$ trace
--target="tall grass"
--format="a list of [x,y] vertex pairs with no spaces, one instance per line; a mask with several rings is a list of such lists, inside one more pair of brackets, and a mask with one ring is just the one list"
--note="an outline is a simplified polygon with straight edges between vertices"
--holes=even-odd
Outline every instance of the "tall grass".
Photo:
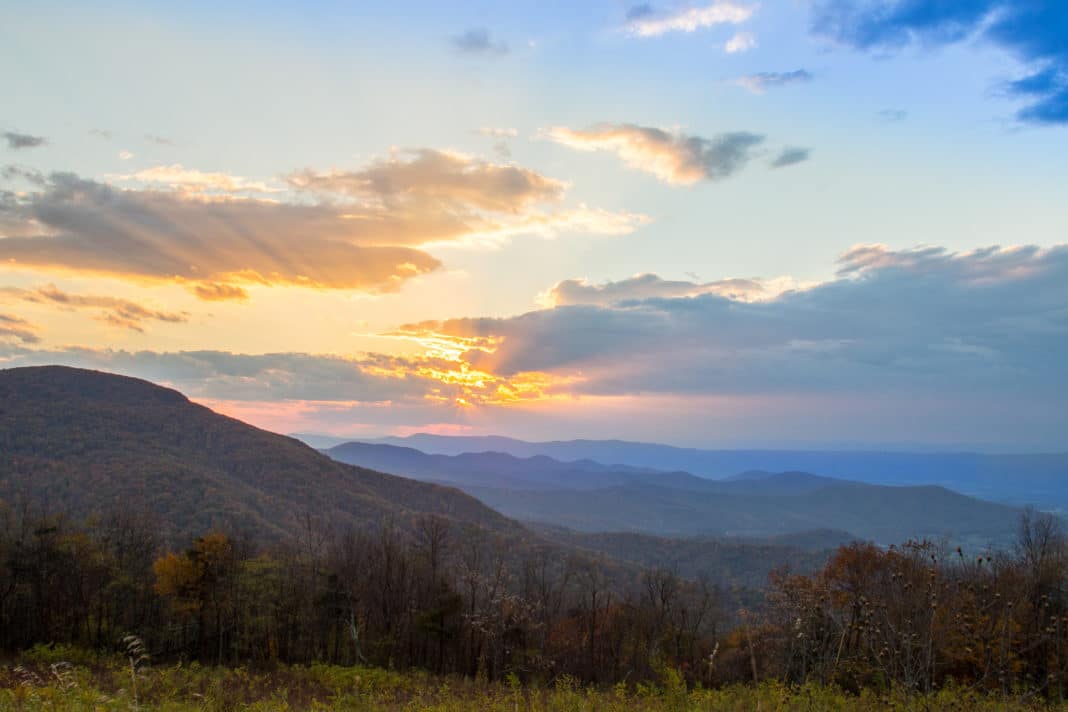
[[[593,688],[564,675],[548,685],[524,686],[514,676],[499,683],[414,672],[402,673],[375,668],[326,666],[279,666],[270,670],[202,666],[195,663],[154,666],[136,661],[132,678],[129,656],[107,657],[81,653],[75,649],[38,647],[0,668],[0,709],[32,712],[157,710],[171,712],[202,710],[225,712],[244,710],[265,712],[297,710],[403,710],[407,712],[521,712],[625,712],[645,709],[654,712],[784,710],[941,710],[1018,712],[1043,709],[1068,710],[1068,706],[1046,707],[1038,702],[984,694],[951,686],[924,695],[888,696],[866,691],[854,696],[830,686],[811,684],[793,687],[774,681],[712,689],[688,689],[679,674],[665,667],[658,683]],[[60,658],[76,658],[77,665]]]

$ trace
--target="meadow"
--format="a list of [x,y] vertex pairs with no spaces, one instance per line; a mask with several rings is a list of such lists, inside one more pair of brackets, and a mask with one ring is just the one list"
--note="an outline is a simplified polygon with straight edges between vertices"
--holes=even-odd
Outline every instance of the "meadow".
[[932,693],[910,694],[902,690],[879,694],[867,689],[853,695],[832,686],[815,684],[791,685],[765,680],[758,685],[734,684],[714,689],[688,688],[681,676],[668,668],[662,670],[658,682],[592,687],[565,675],[545,685],[523,684],[515,676],[496,682],[483,679],[436,675],[419,671],[398,672],[379,668],[324,665],[296,666],[279,665],[263,669],[201,665],[197,663],[153,665],[124,656],[102,654],[73,647],[41,645],[5,663],[0,670],[0,709],[26,711],[72,711],[153,710],[176,712],[199,710],[223,711],[344,710],[403,710],[413,712],[466,712],[472,710],[508,712],[621,712],[644,709],[653,712],[783,710],[953,710],[1010,712],[1068,707],[1024,696],[992,695],[952,684]]

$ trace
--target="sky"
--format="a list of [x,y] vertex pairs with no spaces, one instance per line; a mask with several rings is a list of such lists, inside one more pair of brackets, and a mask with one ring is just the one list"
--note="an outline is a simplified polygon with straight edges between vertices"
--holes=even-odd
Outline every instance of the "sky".
[[200,403],[271,430],[363,437],[420,432],[508,435],[530,439],[619,438],[706,447],[910,448],[1051,451],[1068,450],[1068,7],[1057,0],[749,0],[537,2],[63,3],[6,3],[0,51],[0,368],[57,363],[129,374],[177,388]]

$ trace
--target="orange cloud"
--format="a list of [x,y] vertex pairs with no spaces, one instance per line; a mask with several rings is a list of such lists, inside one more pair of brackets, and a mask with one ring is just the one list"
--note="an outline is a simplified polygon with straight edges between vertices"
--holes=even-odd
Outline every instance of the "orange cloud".
[[37,334],[37,327],[23,319],[8,314],[0,313],[0,341],[5,340],[12,340],[24,343],[35,343],[40,340]]
[[617,234],[631,230],[644,217],[585,208],[557,208],[566,188],[562,182],[513,165],[496,164],[455,153],[424,149],[393,155],[357,171],[301,172],[290,176],[289,189],[314,199],[279,200],[233,195],[266,187],[235,177],[189,170],[179,166],[160,167],[129,176],[153,183],[152,189],[124,189],[67,173],[8,172],[8,177],[28,181],[35,190],[5,193],[0,205],[0,259],[15,267],[116,276],[132,280],[181,282],[204,300],[247,298],[242,285],[285,285],[327,289],[347,289],[381,293],[395,291],[408,280],[439,268],[441,263],[425,251],[426,246],[503,240],[519,234],[555,235],[564,231]]
[[53,305],[63,309],[89,309],[100,310],[97,319],[118,327],[141,332],[145,321],[158,321],[172,323],[188,322],[189,315],[184,312],[167,312],[146,307],[131,300],[105,296],[83,295],[70,294],[59,289],[54,285],[47,285],[33,290],[6,288],[0,289],[0,296],[6,296],[30,303]]

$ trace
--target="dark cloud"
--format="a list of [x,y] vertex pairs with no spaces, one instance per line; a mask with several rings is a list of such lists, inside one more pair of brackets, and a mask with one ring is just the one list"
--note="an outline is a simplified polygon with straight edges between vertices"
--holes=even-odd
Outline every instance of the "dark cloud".
[[770,164],[772,168],[779,168],[794,165],[805,161],[810,158],[811,150],[807,148],[795,147],[787,147],[782,150]]
[[747,302],[712,293],[627,300],[601,299],[536,311],[510,318],[474,318],[408,325],[407,331],[483,340],[493,348],[473,348],[466,357],[474,366],[506,376],[530,371],[582,377],[578,392],[615,395],[648,392],[680,394],[753,394],[921,392],[932,397],[970,392],[991,394],[1028,393],[1062,398],[1068,394],[1068,309],[1068,245],[1047,249],[1025,247],[952,253],[940,248],[893,251],[881,246],[864,246],[842,255],[838,278],[762,300]]
[[484,28],[471,28],[451,38],[450,42],[456,51],[464,54],[477,55],[503,55],[508,54],[510,50],[507,44],[501,41],[496,41],[492,39],[488,30]]
[[174,145],[174,141],[166,137],[152,134],[145,134],[144,138],[146,141],[160,145],[170,146]]
[[47,144],[48,142],[46,138],[18,132],[8,131],[0,134],[7,142],[8,148],[14,150],[19,150],[39,147]]
[[769,89],[778,88],[800,83],[807,83],[813,79],[812,74],[803,68],[787,72],[762,72],[741,77],[735,82],[753,93],[760,94]]
[[610,124],[606,123],[579,130],[562,127],[553,128],[547,132],[548,137],[557,142],[576,149],[588,151],[603,150],[614,152],[631,167],[654,175],[666,182],[678,184],[690,184],[703,180],[714,180],[727,178],[743,168],[751,158],[752,150],[764,142],[765,136],[745,131],[730,132],[708,138],[632,124]]
[[961,0],[953,2],[930,0],[864,1],[822,0],[813,7],[812,32],[863,51],[892,51],[916,44],[933,47],[951,44],[974,37],[1008,51],[1029,68],[1026,76],[1007,85],[1008,92],[1029,102],[1016,113],[1020,121],[1041,124],[1068,124],[1068,23],[1068,4],[1062,0]]

